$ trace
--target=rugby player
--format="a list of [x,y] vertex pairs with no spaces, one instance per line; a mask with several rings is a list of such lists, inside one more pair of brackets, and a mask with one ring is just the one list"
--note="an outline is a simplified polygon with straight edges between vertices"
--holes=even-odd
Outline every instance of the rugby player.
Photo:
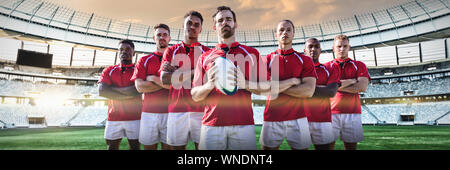
[[201,54],[210,49],[198,42],[198,37],[202,30],[203,18],[199,12],[195,11],[189,11],[184,17],[184,22],[183,26],[184,32],[184,39],[181,43],[173,45],[165,51],[161,62],[160,75],[161,80],[164,85],[170,85],[169,96],[169,100],[167,124],[167,144],[171,146],[171,149],[178,150],[184,150],[189,140],[193,141],[196,149],[198,148],[199,138],[200,138],[201,120],[203,116],[203,107],[202,103],[194,102],[191,96],[192,81],[194,66]]
[[141,117],[139,138],[139,142],[144,145],[144,150],[156,150],[159,142],[161,145],[161,149],[166,150],[170,149],[167,143],[167,128],[168,106],[168,98],[170,86],[161,83],[159,71],[161,64],[161,60],[164,52],[168,47],[170,40],[170,28],[165,24],[159,24],[154,27],[154,32],[153,39],[156,44],[156,51],[148,55],[143,57],[137,62],[135,71],[130,81],[135,81],[135,85],[138,92],[144,94],[143,104]]
[[135,54],[134,49],[134,43],[130,40],[121,40],[119,43],[119,47],[118,52],[121,60],[118,65],[110,66],[104,69],[98,83],[99,89],[99,95],[108,99],[108,113],[104,135],[104,137],[108,146],[108,150],[118,150],[121,142],[122,138],[127,137],[130,150],[140,150],[140,145],[138,140],[139,134],[142,102],[140,94],[136,89],[133,81],[130,80],[133,74],[135,67],[131,60]]
[[[366,66],[363,62],[353,60],[348,57],[348,53],[350,49],[350,45],[349,38],[345,35],[338,35],[334,38],[333,49],[336,58],[328,63],[327,64],[335,63],[339,65],[340,71],[340,79],[342,86],[338,88],[337,94],[331,100],[332,124],[335,141],[336,141],[340,135],[340,139],[344,142],[344,146],[346,150],[357,150],[357,143],[363,140],[363,132],[361,118],[361,107],[359,92],[365,92],[371,79]],[[333,142],[330,147],[334,149],[335,142]]]
[[[314,92],[316,81],[316,74],[312,59],[296,51],[292,47],[292,41],[294,37],[294,26],[291,20],[283,20],[277,24],[276,35],[279,44],[277,50],[266,56],[268,62],[272,80],[280,79],[278,94],[271,93],[266,102],[266,107],[264,113],[264,120],[261,132],[260,139],[261,146],[263,150],[277,150],[285,137],[292,150],[301,150],[306,149],[312,144],[311,139],[308,122],[304,108],[304,99],[312,96]],[[279,71],[273,71],[274,69]]]
[[304,51],[304,54],[312,58],[315,68],[316,73],[318,78],[316,82],[316,86],[315,91],[313,97],[305,100],[305,111],[308,119],[310,130],[312,142],[314,145],[316,150],[331,150],[331,144],[334,140],[334,136],[332,132],[330,98],[334,97],[337,92],[339,84],[339,66],[334,63],[327,63],[329,64],[333,64],[335,65],[324,65],[319,62],[319,58],[321,53],[321,46],[319,41],[315,38],[310,38],[306,40]]
[[[194,101],[202,101],[205,103],[204,114],[202,121],[199,149],[204,150],[223,150],[227,149],[234,150],[257,150],[252,107],[251,96],[252,92],[258,94],[264,91],[256,84],[256,87],[251,87],[250,82],[257,82],[259,78],[258,71],[258,65],[260,61],[259,52],[253,48],[236,42],[235,31],[237,27],[236,16],[234,12],[229,7],[223,6],[219,6],[213,17],[214,24],[213,29],[217,34],[219,42],[216,47],[205,53],[201,57],[198,61],[195,69],[194,82],[194,87],[191,92]],[[225,57],[233,62],[237,68],[234,75],[237,83],[238,91],[233,95],[226,95],[222,93],[214,87],[215,75],[218,68],[214,64],[214,60],[219,57]]]

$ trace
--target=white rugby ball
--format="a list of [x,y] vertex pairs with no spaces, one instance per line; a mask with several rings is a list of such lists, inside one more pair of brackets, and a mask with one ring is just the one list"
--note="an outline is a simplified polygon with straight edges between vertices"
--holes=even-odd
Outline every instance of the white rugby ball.
[[217,67],[217,72],[215,76],[215,87],[221,92],[226,95],[234,95],[237,91],[237,82],[236,82],[234,73],[237,68],[236,67],[232,62],[224,57],[219,57],[215,59],[214,63]]

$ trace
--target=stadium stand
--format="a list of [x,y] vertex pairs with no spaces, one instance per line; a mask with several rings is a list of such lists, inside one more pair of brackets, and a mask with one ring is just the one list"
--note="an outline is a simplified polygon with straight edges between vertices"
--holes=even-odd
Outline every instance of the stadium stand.
[[432,80],[428,79],[424,79],[408,82],[401,82],[386,84],[371,84],[368,88],[366,92],[364,93],[364,97],[391,97],[406,96],[405,91],[411,91],[414,93],[411,95],[422,95],[439,94],[446,93],[450,92],[450,77],[443,78],[437,78]]
[[[438,118],[446,114],[450,109],[450,101],[446,101],[442,102],[424,103],[400,104],[375,104],[377,105],[370,104],[363,108],[363,124],[374,124],[374,119],[367,119],[368,111],[372,112],[379,120],[383,121],[387,124],[398,124],[400,119],[400,114],[405,113],[415,115],[413,124],[428,124],[429,121],[434,122]],[[446,116],[439,120],[439,124],[450,124],[450,120]]]
[[96,126],[98,125],[107,118],[107,107],[105,106],[101,107],[95,106],[89,106],[91,107],[86,107],[82,109],[80,113],[72,120],[69,122],[70,126]]
[[84,98],[84,94],[90,94],[94,97],[98,97],[98,88],[96,84],[91,86],[81,85],[56,84],[49,82],[38,82],[34,83],[30,81],[18,79],[14,80],[8,80],[0,79],[0,84],[4,85],[0,91],[0,95],[7,96],[28,96],[27,92],[39,92],[43,94],[50,95],[63,94],[68,97],[73,98]]
[[449,111],[437,119],[434,121],[436,121],[436,125],[443,124],[450,124],[450,111]]
[[[77,107],[72,106],[48,107],[27,106],[15,104],[1,104],[0,111],[0,121],[7,125],[15,124],[16,127],[28,127],[27,115],[41,115],[45,116],[48,126],[97,126],[103,122],[106,118],[107,106],[101,106]],[[406,104],[385,104],[365,105],[362,110],[362,118],[363,124],[399,124],[401,114],[406,113],[415,115],[413,124],[427,124],[430,122],[436,122],[436,124],[450,124],[450,114],[448,114],[449,111],[450,101],[444,102],[422,103],[414,103],[410,105]],[[263,115],[265,107],[253,107],[255,124],[262,124],[263,120]]]
[[1,112],[0,116],[0,120],[1,120],[5,123],[10,125],[14,124],[15,127],[28,127],[28,122],[27,117],[29,110],[21,105],[12,104],[2,104],[0,108]]

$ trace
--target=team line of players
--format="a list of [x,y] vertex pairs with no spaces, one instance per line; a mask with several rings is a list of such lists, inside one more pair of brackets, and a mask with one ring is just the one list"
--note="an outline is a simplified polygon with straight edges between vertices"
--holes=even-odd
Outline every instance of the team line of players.
[[[316,149],[334,149],[335,142],[339,136],[344,143],[345,149],[356,149],[357,143],[363,140],[360,99],[358,93],[366,90],[370,80],[370,76],[364,63],[350,59],[348,55],[350,47],[348,36],[342,35],[336,36],[333,43],[333,49],[336,59],[323,64],[318,62],[321,51],[320,42],[312,37],[305,42],[304,54],[296,51],[291,47],[294,36],[294,24],[289,20],[282,20],[277,24],[276,35],[279,45],[277,50],[266,56],[260,56],[256,49],[236,42],[235,31],[238,25],[234,11],[227,6],[219,6],[213,17],[214,24],[213,29],[217,34],[218,43],[212,50],[198,42],[198,37],[202,30],[203,18],[198,11],[189,11],[183,18],[184,41],[169,47],[170,37],[170,28],[164,24],[155,25],[153,38],[157,47],[156,51],[139,59],[137,63],[133,65],[134,45],[131,40],[120,40],[119,45],[120,64],[104,68],[99,83],[99,95],[108,98],[108,114],[104,136],[109,149],[118,149],[123,137],[127,137],[130,149],[140,149],[140,145],[144,144],[144,149],[156,149],[160,142],[162,149],[185,149],[189,141],[194,142],[196,149],[207,150],[257,150],[251,94],[267,95],[264,117],[260,138],[261,149],[267,150],[278,149],[284,139],[292,149],[308,149],[313,143]],[[218,69],[213,63],[216,57],[243,55],[246,63],[239,66],[234,75],[239,90],[233,95],[225,95],[215,88],[214,83]],[[252,73],[261,71],[259,67],[261,63],[268,68],[267,77]],[[272,77],[277,77],[277,86],[250,85],[273,81]],[[189,86],[175,86],[175,81]]]

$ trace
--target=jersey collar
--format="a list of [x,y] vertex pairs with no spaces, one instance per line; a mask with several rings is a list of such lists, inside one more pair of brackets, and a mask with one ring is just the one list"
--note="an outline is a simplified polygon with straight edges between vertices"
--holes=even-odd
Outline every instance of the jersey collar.
[[314,62],[314,66],[316,67],[320,67],[318,66],[323,65],[319,62]]
[[121,63],[117,66],[119,66],[121,68],[122,72],[126,71],[126,70],[134,68],[134,64],[131,64],[125,65]]
[[185,48],[192,48],[198,46],[202,45],[198,42],[194,43],[193,43],[189,45],[185,44],[184,40],[183,42],[182,40],[181,45],[182,46]]
[[125,67],[130,68],[128,67],[133,67],[134,66],[133,62],[132,64],[125,65],[121,63],[120,62],[119,67]]
[[343,63],[348,62],[351,60],[349,57],[347,58],[343,60],[342,60],[338,58],[337,58],[334,60],[338,63],[342,63],[345,62]]
[[154,55],[161,58],[163,55],[163,54],[157,51],[156,51],[152,53]]
[[276,52],[277,54],[285,56],[293,54],[293,53],[296,51],[292,48],[287,50],[277,49]]
[[[217,43],[216,48],[221,49],[228,48],[228,46],[226,44],[222,43],[219,44],[218,45]],[[233,42],[230,47],[231,49],[236,48],[241,45],[240,44],[239,42]]]

